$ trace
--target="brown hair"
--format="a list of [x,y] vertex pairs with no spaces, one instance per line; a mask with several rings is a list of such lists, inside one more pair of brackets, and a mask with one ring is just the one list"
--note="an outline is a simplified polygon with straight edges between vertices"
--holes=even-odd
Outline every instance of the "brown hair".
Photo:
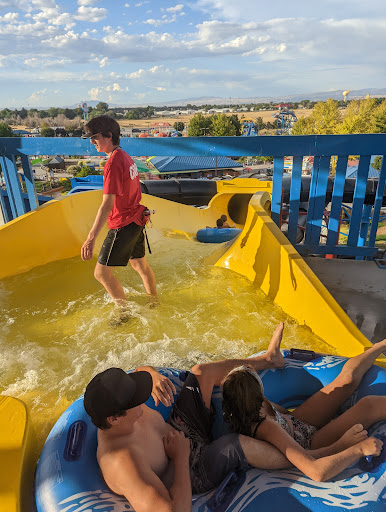
[[[91,420],[94,425],[98,428],[102,430],[107,430],[111,428],[113,426],[109,422],[106,417],[96,416],[91,417]],[[113,415],[116,418],[126,416],[127,411],[126,410],[122,410],[117,412]]]
[[227,421],[235,432],[249,436],[251,436],[252,425],[256,423],[262,418],[261,413],[261,408],[265,399],[261,385],[247,369],[241,368],[239,370],[231,372],[224,380],[222,384],[222,390],[223,398],[222,405],[224,420]]
[[103,115],[102,116],[98,116],[90,120],[85,126],[85,132],[89,135],[100,133],[104,137],[109,138],[111,133],[112,139],[112,143],[115,145],[119,144],[120,140],[120,127],[117,121],[110,117],[111,116]]

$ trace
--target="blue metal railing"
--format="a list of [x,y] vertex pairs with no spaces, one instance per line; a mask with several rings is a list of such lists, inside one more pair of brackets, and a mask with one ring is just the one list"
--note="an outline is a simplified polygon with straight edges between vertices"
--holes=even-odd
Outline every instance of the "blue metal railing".
[[[146,139],[126,138],[121,139],[121,147],[131,155],[140,156],[150,155],[165,156],[212,156],[214,160],[219,156],[274,156],[273,172],[272,218],[279,226],[282,203],[282,193],[284,157],[293,156],[293,164],[289,202],[288,235],[290,242],[303,254],[331,254],[371,258],[376,255],[375,239],[385,190],[386,174],[386,134],[354,135],[282,136],[171,138],[150,138]],[[13,219],[25,213],[26,209],[17,173],[16,158],[20,157],[31,210],[38,205],[29,157],[33,155],[99,155],[88,140],[69,138],[1,138],[0,143],[0,163],[7,188]],[[352,212],[346,245],[337,245],[348,155],[359,155],[359,164],[352,205]],[[303,244],[296,244],[302,173],[302,161],[305,156],[314,156],[309,196],[305,239]],[[365,200],[371,155],[383,155],[382,165],[372,204]],[[337,157],[327,236],[321,241],[322,222],[325,208],[331,156]],[[5,221],[11,220],[4,213],[5,207],[1,204]]]

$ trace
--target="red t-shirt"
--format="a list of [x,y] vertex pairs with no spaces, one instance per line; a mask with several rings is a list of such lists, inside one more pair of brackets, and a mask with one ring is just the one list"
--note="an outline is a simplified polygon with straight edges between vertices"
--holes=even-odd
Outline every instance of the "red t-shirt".
[[143,225],[143,211],[145,207],[140,205],[141,197],[141,190],[137,166],[129,155],[118,147],[109,158],[104,167],[104,173],[103,194],[115,194],[116,196],[112,210],[108,218],[108,226],[111,230],[123,227],[133,222],[139,225]]

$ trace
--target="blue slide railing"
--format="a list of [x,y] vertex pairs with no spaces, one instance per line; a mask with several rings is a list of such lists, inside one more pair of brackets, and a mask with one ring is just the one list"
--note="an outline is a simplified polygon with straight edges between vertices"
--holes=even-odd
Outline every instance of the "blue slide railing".
[[[219,156],[241,157],[246,156],[274,156],[273,171],[272,218],[279,226],[282,204],[282,183],[284,168],[284,157],[293,157],[293,162],[289,201],[288,228],[288,238],[301,254],[329,254],[372,259],[377,253],[375,239],[385,191],[386,173],[386,134],[363,134],[359,135],[271,136],[232,137],[134,138],[121,138],[121,147],[131,155],[136,156],[156,155],[161,156],[210,156],[214,159]],[[69,138],[0,138],[0,163],[8,194],[13,219],[27,212],[17,173],[17,159],[20,158],[25,180],[30,209],[36,208],[38,204],[29,155],[99,155],[88,140]],[[355,155],[360,158],[352,205],[352,211],[346,245],[337,244],[344,186],[349,155]],[[314,156],[308,204],[305,239],[303,244],[296,244],[297,227],[299,213],[303,156]],[[371,155],[383,155],[382,163],[373,202],[365,201]],[[327,233],[322,239],[321,232],[325,206],[331,157],[337,157]],[[1,194],[0,199],[5,222],[11,220],[6,212]]]

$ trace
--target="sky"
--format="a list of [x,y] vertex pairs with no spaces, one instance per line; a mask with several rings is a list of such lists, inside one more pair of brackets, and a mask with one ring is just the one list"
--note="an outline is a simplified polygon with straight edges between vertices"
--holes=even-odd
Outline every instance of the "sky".
[[163,104],[172,101],[209,97],[232,99],[259,97],[275,97],[323,91],[347,89],[385,88],[386,68],[386,0],[270,0],[192,0],[188,1],[144,0],[0,0],[0,107],[72,107],[84,101],[95,100],[123,106]]

